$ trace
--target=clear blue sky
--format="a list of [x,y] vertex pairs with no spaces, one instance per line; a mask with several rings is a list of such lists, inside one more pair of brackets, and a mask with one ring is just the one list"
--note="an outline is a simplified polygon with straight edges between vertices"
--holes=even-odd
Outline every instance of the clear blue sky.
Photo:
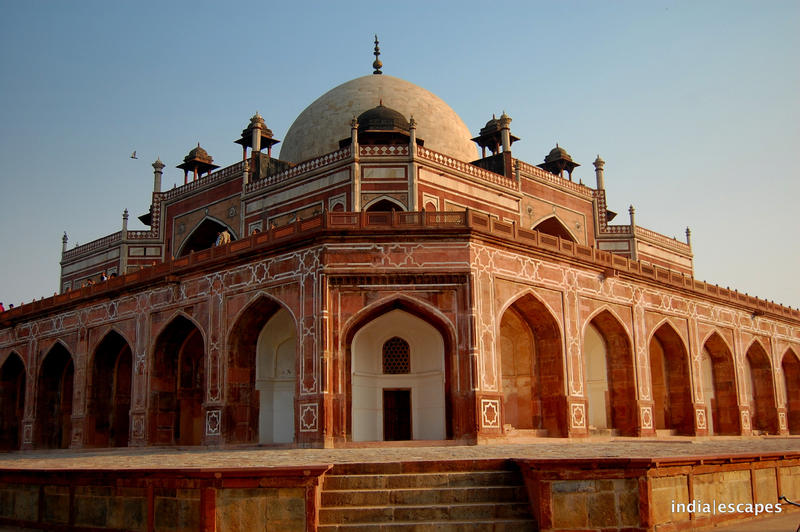
[[0,301],[13,304],[52,294],[57,289],[62,232],[68,231],[71,247],[119,230],[123,208],[131,210],[131,229],[143,228],[135,217],[147,211],[152,187],[152,163],[158,155],[167,165],[163,187],[181,182],[182,172],[174,167],[198,141],[223,166],[239,161],[241,148],[233,143],[257,109],[280,140],[302,108],[333,86],[371,72],[373,32],[380,35],[384,72],[419,84],[447,101],[475,134],[493,113],[509,112],[513,133],[523,139],[513,147],[515,156],[537,164],[558,141],[581,165],[575,177],[594,185],[592,162],[598,153],[605,159],[609,205],[626,224],[629,203],[637,208],[637,224],[682,239],[686,225],[692,227],[696,277],[796,307],[800,305],[798,202],[800,195],[800,1],[643,2],[639,1],[543,2],[292,2],[37,2],[1,0],[0,5],[0,199]]

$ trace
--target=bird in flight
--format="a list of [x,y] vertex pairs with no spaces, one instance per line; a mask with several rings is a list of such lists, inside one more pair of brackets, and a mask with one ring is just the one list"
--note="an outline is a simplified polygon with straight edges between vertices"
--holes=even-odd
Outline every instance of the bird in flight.
[[134,159],[138,159],[137,155],[135,154],[137,153],[136,150],[134,150],[131,155],[130,158]]

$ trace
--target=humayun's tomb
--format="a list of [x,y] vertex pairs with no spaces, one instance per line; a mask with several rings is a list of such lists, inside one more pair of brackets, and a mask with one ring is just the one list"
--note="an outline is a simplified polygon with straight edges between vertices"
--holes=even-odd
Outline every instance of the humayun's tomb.
[[[473,134],[446,102],[417,85],[382,73],[376,52],[375,72],[335,87],[307,106],[280,142],[257,112],[233,140],[242,146],[242,160],[221,168],[199,143],[176,167],[183,170],[184,185],[162,191],[163,161],[154,161],[151,208],[139,217],[150,230],[129,230],[126,210],[120,231],[71,249],[64,234],[59,294],[0,313],[0,446],[21,457],[47,449],[177,446],[218,449],[379,447],[413,439],[450,445],[501,445],[542,440],[571,442],[603,437],[650,441],[680,437],[762,439],[800,434],[800,311],[694,279],[690,232],[682,242],[637,225],[633,208],[621,217],[607,208],[603,159],[593,160],[593,187],[572,177],[578,165],[563,146],[542,147],[543,161],[526,162],[513,157],[512,119],[503,112]],[[661,519],[653,499],[673,485],[629,473],[649,465],[616,466],[612,492],[619,523],[606,529],[650,530]],[[537,492],[532,482],[546,483],[542,466],[522,465],[539,529],[582,529],[560,522],[557,481]],[[769,482],[800,494],[800,455],[776,457]],[[47,523],[47,482],[41,477],[31,518],[0,512],[0,523]],[[143,497],[145,510],[141,530],[158,529],[158,489],[129,480],[128,489],[157,490]],[[319,528],[317,483],[300,480],[307,529]],[[225,499],[223,488],[186,480],[198,487],[199,522],[209,524],[207,504]],[[62,500],[70,512],[53,526],[80,526],[81,490],[71,486]],[[675,465],[717,475],[747,471],[751,488],[761,482],[751,461],[738,469],[730,459],[722,472],[702,469],[704,463]],[[0,491],[21,497],[31,480],[8,477],[5,471]],[[624,523],[624,494],[637,493],[638,522]],[[111,518],[84,526],[115,530]],[[687,495],[702,489],[689,482]]]

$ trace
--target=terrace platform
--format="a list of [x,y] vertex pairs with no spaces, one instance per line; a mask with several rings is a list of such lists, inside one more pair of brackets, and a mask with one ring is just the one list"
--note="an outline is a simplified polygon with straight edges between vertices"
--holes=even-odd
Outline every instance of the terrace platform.
[[[800,499],[800,437],[718,437],[711,439],[673,437],[659,439],[593,438],[580,441],[545,439],[524,443],[463,446],[430,442],[406,446],[323,449],[213,448],[148,448],[13,452],[0,455],[0,526],[46,530],[447,530],[593,530],[660,531],[714,528],[737,531],[754,517],[745,511],[713,514],[676,510],[675,504],[702,500],[718,504],[776,504],[780,495]],[[800,521],[800,514],[784,508],[780,523]],[[530,512],[519,506],[520,493],[527,496]],[[767,525],[776,515],[763,511],[759,517]],[[353,501],[359,510],[343,510],[347,501]],[[486,508],[507,508],[487,515]],[[361,479],[345,487],[347,477]]]

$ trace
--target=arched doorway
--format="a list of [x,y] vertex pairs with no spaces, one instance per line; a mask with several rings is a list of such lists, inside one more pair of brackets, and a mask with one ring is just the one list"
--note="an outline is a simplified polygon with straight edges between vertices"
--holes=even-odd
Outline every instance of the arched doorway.
[[400,309],[393,309],[380,315],[359,328],[353,337],[351,345],[351,412],[353,441],[377,441],[411,439],[420,440],[441,440],[447,437],[446,400],[445,342],[439,330],[426,320]]
[[705,342],[701,355],[701,365],[703,389],[703,399],[707,413],[707,425],[709,434],[732,435],[740,434],[740,419],[736,383],[736,374],[730,349],[720,335],[715,332]]
[[64,345],[57,342],[50,350],[44,359],[40,367],[37,391],[36,428],[35,442],[38,447],[47,448],[68,448],[71,442],[74,365],[70,354]]
[[800,434],[800,359],[794,351],[790,349],[784,355],[782,365],[785,383],[785,401],[787,413],[788,429],[791,434]]
[[679,334],[670,324],[664,323],[655,332],[650,342],[650,360],[651,388],[653,396],[655,428],[659,430],[674,430],[677,434],[694,434],[694,419],[691,395],[691,375],[689,370],[687,350]]
[[540,430],[551,436],[567,436],[565,404],[564,365],[561,337],[557,322],[545,305],[529,293],[514,302],[503,314],[500,322],[499,343],[501,362],[505,429],[528,430]]
[[748,384],[750,388],[748,395],[750,399],[751,415],[751,426],[753,430],[768,434],[777,434],[778,430],[777,409],[776,409],[772,367],[767,354],[760,342],[754,341],[747,351],[746,360],[750,376]]
[[586,328],[584,338],[584,356],[589,427],[597,429],[614,429],[623,435],[635,435],[637,426],[635,378],[631,343],[623,326],[611,312],[604,310],[592,319]]
[[90,371],[91,379],[89,384],[86,428],[88,445],[102,447],[120,447],[128,445],[129,427],[129,415],[131,403],[132,363],[132,354],[130,346],[122,336],[113,330],[105,336],[95,349]]
[[247,306],[241,313],[233,327],[229,336],[228,368],[227,373],[226,438],[229,442],[250,443],[289,443],[295,441],[295,399],[297,363],[296,323],[291,314],[276,301],[265,296],[261,296]]
[[0,367],[0,450],[15,450],[20,448],[20,422],[23,418],[24,414],[25,387],[26,379],[25,368],[21,357],[13,351],[6,359]]
[[206,385],[205,372],[205,348],[203,336],[195,324],[184,316],[178,316],[167,325],[157,337],[153,351],[150,391],[149,420],[149,438],[151,444],[201,445],[203,441],[204,429],[202,407]]
[[220,222],[211,218],[205,218],[191,233],[183,243],[177,256],[181,257],[191,253],[207,249],[215,245],[219,233],[223,231],[228,231],[233,241],[235,234],[231,228]]

